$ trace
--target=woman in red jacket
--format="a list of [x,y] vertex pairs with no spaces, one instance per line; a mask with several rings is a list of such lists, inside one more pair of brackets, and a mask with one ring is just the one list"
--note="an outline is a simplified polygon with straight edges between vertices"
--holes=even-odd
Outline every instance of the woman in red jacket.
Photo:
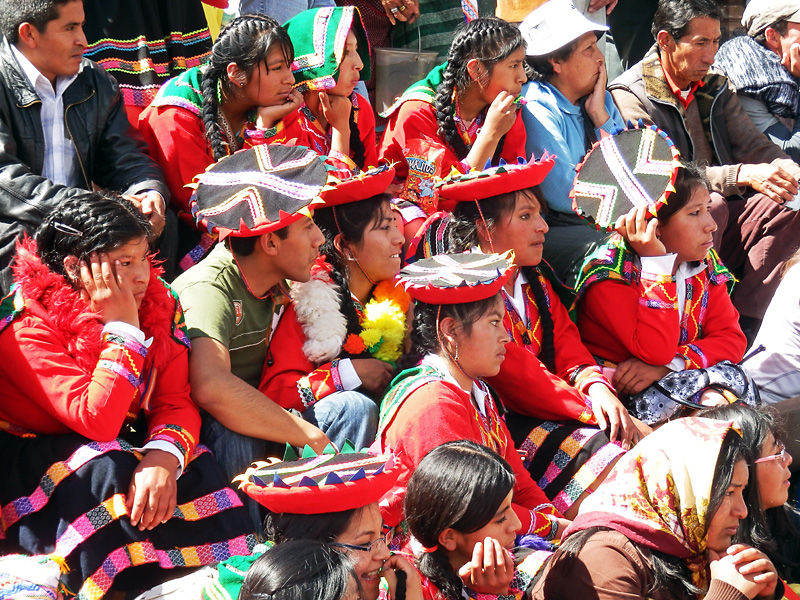
[[[235,492],[226,486],[221,470],[206,449],[198,444],[200,415],[190,396],[188,380],[188,341],[178,300],[150,262],[148,245],[149,223],[128,200],[99,194],[67,199],[52,210],[32,240],[20,242],[14,268],[15,288],[3,302],[0,339],[0,453],[4,458],[0,472],[0,550],[53,555],[67,564],[63,581],[79,598],[103,596],[121,571],[149,563],[164,568],[207,565],[228,556],[248,553],[256,539],[248,533],[247,516]],[[134,569],[129,580],[138,589],[148,588],[155,569]]]
[[508,257],[475,253],[439,255],[418,261],[401,271],[400,280],[416,301],[412,340],[412,355],[423,357],[418,366],[404,371],[397,376],[382,402],[378,441],[383,451],[393,451],[400,461],[398,487],[381,504],[386,524],[394,527],[403,521],[403,500],[409,479],[422,458],[433,448],[447,441],[466,439],[479,443],[493,450],[508,462],[515,474],[513,509],[520,521],[518,534],[533,534],[549,540],[556,538],[568,522],[559,513],[526,470],[501,417],[498,400],[481,378],[497,375],[504,358],[505,346],[509,339],[503,325],[504,309],[499,291],[513,272]]
[[523,66],[525,56],[523,39],[517,27],[497,18],[480,18],[472,21],[457,33],[449,52],[447,62],[433,69],[423,80],[412,85],[386,114],[389,118],[378,153],[380,158],[396,162],[397,178],[406,182],[402,197],[416,205],[417,209],[404,211],[403,218],[408,223],[407,238],[413,237],[425,217],[437,209],[433,184],[436,177],[445,177],[455,165],[462,170],[479,169],[490,159],[494,164],[501,158],[511,161],[525,154],[525,131],[517,99],[527,78]]
[[557,508],[568,517],[576,514],[583,499],[601,483],[613,463],[649,429],[634,423],[585,346],[559,295],[565,289],[542,259],[542,248],[548,228],[542,214],[542,202],[532,186],[541,182],[550,170],[554,161],[550,158],[538,162],[518,163],[446,178],[440,188],[440,207],[453,210],[448,235],[451,251],[514,252],[515,267],[512,276],[501,290],[504,306],[504,326],[510,338],[499,373],[486,379],[511,412],[505,418],[516,446],[525,452],[523,463]]
[[[753,385],[745,371],[734,363],[741,362],[747,342],[738,323],[738,314],[728,295],[734,280],[712,249],[712,235],[717,227],[709,211],[710,197],[704,175],[695,165],[685,164],[678,169],[673,191],[661,206],[639,206],[618,219],[614,236],[587,259],[577,284],[578,329],[586,346],[605,368],[618,392],[631,397],[631,410],[647,423],[655,423],[679,414],[687,402],[692,406],[725,403],[741,398],[754,403]],[[655,209],[657,216],[649,219]]]

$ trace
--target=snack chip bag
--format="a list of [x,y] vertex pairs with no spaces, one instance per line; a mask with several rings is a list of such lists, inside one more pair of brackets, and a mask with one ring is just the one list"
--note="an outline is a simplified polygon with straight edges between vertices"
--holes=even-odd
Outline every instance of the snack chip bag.
[[404,150],[408,169],[408,174],[401,195],[405,199],[417,205],[424,211],[426,215],[430,215],[437,211],[438,203],[438,192],[434,187],[435,180],[441,176],[441,165],[446,149],[442,144],[430,139],[412,139]]

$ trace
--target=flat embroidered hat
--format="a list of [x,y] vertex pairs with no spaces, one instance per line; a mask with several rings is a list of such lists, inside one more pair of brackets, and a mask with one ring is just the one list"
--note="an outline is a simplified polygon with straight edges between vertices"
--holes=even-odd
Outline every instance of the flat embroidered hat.
[[342,205],[370,198],[385,192],[394,179],[395,171],[393,166],[385,164],[377,167],[369,168],[348,178],[341,180],[331,176],[319,195],[324,204],[319,208]]
[[376,502],[390,490],[397,480],[399,472],[393,455],[376,455],[356,451],[346,442],[340,454],[330,446],[319,456],[306,446],[301,459],[288,450],[283,462],[257,462],[242,475],[236,478],[242,491],[274,513],[317,514],[355,509]]
[[674,183],[681,164],[679,152],[667,134],[654,125],[646,126],[640,121],[637,127],[629,122],[629,127],[613,135],[603,137],[590,151],[576,168],[577,172],[570,195],[573,201],[573,210],[589,224],[601,231],[612,231],[616,220],[634,207],[649,206],[651,214],[655,215],[659,207],[666,203],[670,194],[675,191]]
[[228,236],[245,237],[260,235],[285,227],[305,216],[311,217],[307,207],[316,201],[327,180],[327,172],[323,159],[307,147],[278,145],[260,145],[223,158],[195,177],[192,185],[196,188],[191,199],[191,211],[199,226],[219,234],[220,241]]
[[513,252],[509,251],[503,255],[497,254],[468,253],[458,254],[442,254],[419,260],[401,270],[397,277],[399,281],[413,299],[430,304],[457,304],[478,301],[494,296],[510,278],[513,272]]
[[507,163],[501,158],[498,165],[493,167],[488,161],[482,170],[471,170],[463,174],[454,168],[449,175],[435,185],[439,194],[439,209],[452,212],[456,204],[463,201],[475,201],[532,187],[541,183],[554,165],[555,157],[545,154],[538,162],[532,157],[529,161],[519,156],[516,163]]

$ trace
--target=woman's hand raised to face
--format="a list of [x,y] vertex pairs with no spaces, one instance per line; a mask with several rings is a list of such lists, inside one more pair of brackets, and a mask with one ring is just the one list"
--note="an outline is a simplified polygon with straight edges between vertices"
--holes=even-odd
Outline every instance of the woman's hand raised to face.
[[771,599],[774,595],[778,579],[775,567],[762,551],[743,544],[737,544],[729,547],[724,557],[709,548],[708,552],[712,579],[719,579],[736,588],[750,599],[757,598]]
[[260,129],[269,129],[275,126],[284,118],[299,108],[303,102],[303,95],[295,89],[293,89],[282,104],[270,106],[261,106],[257,108],[257,113],[256,126]]
[[498,140],[510,130],[516,121],[518,107],[514,102],[516,97],[502,90],[496,97],[487,110],[486,121],[481,132],[486,131],[488,135],[492,136]]
[[115,269],[116,265],[112,265],[107,254],[92,252],[89,258],[89,264],[85,261],[80,261],[80,281],[83,287],[81,294],[94,312],[98,313],[103,322],[120,321],[139,327],[137,302],[132,291],[121,277],[117,276]]
[[620,216],[615,225],[615,231],[620,234],[638,255],[645,257],[667,255],[667,250],[657,235],[658,219],[647,217],[649,209],[646,205],[631,209],[626,215]]
[[514,575],[514,565],[510,553],[495,539],[488,537],[483,541],[475,544],[471,561],[465,564],[459,569],[458,574],[466,586],[478,593],[501,595],[508,594],[509,587]]

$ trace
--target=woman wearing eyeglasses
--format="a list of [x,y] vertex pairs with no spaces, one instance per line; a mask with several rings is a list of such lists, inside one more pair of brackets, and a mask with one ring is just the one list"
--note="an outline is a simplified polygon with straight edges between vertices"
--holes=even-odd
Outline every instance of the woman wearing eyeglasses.
[[800,515],[787,503],[789,495],[791,455],[787,452],[783,443],[785,433],[772,413],[737,404],[719,407],[702,412],[700,416],[733,422],[741,430],[746,449],[746,457],[749,467],[749,478],[745,499],[748,509],[748,515],[741,523],[736,542],[754,546],[763,551],[774,564],[781,578],[790,583],[800,583]]
[[218,600],[236,600],[247,572],[253,564],[269,547],[300,539],[324,541],[345,552],[352,562],[358,583],[360,600],[377,600],[383,578],[389,591],[386,600],[422,600],[423,595],[419,574],[403,556],[391,554],[387,546],[386,533],[377,501],[395,486],[399,472],[393,457],[379,456],[357,452],[348,444],[336,455],[331,446],[320,456],[306,450],[300,460],[290,451],[283,462],[257,463],[236,479],[241,481],[240,489],[267,509],[264,533],[268,543],[256,547],[252,556],[225,561],[217,566],[219,577],[203,589],[203,597]]

